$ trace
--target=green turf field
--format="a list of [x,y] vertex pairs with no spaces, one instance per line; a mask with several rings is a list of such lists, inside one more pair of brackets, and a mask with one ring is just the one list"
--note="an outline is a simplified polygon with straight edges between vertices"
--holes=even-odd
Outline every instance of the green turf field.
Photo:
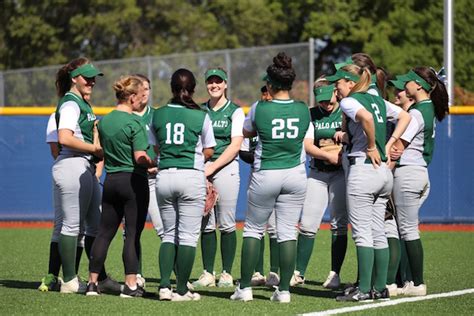
[[[292,304],[279,304],[268,301],[273,291],[265,288],[254,289],[254,301],[246,303],[229,301],[233,289],[206,289],[197,291],[202,295],[201,301],[181,303],[158,301],[156,294],[159,280],[159,273],[157,260],[160,241],[151,230],[145,230],[141,240],[144,258],[143,272],[147,280],[146,289],[148,293],[147,298],[135,299],[123,299],[117,296],[105,295],[98,297],[87,297],[83,295],[63,295],[56,292],[42,293],[37,290],[41,278],[46,274],[51,229],[0,229],[0,305],[4,314],[110,314],[114,313],[131,314],[144,314],[203,315],[254,314],[290,315],[358,305],[349,303],[339,303],[334,300],[335,293],[325,289],[321,285],[330,269],[330,231],[321,231],[317,238],[312,258],[306,274],[307,284],[301,287],[292,289]],[[425,250],[425,279],[429,294],[474,288],[473,248],[474,242],[474,233],[464,232],[423,232],[422,236]],[[376,314],[393,315],[409,314],[454,315],[472,315],[474,311],[474,293],[461,296],[409,303],[358,312],[357,315],[372,315]],[[118,234],[111,247],[106,264],[108,272],[119,281],[123,281],[123,269],[121,255],[122,240]],[[353,241],[349,241],[349,248],[341,274],[342,282],[354,281],[356,273]],[[192,275],[193,280],[198,277],[202,269],[200,251],[198,251]],[[239,234],[239,244],[233,273],[234,277],[240,275],[240,250],[241,234]],[[80,274],[83,278],[87,278],[87,259],[84,253]],[[268,244],[267,242],[265,268],[268,273]],[[216,270],[220,269],[220,254],[216,259]]]

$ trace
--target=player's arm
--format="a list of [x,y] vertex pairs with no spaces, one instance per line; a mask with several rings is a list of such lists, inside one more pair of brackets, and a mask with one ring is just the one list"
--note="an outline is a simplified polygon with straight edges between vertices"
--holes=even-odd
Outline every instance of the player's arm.
[[232,116],[232,121],[231,142],[220,156],[212,163],[207,165],[205,169],[205,173],[206,177],[214,174],[231,162],[236,158],[239,153],[243,140],[243,124],[245,117],[243,110],[239,108],[234,113]]
[[201,133],[201,137],[203,149],[204,160],[207,161],[211,158],[214,153],[214,147],[216,146],[216,142],[215,140],[211,121],[208,114],[206,114],[203,124],[202,130]]

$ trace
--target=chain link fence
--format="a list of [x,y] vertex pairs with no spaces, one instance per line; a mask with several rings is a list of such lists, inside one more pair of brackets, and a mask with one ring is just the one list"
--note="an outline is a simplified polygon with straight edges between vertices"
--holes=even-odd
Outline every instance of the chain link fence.
[[[115,98],[112,88],[113,83],[122,75],[140,73],[150,77],[152,84],[152,88],[150,102],[155,106],[163,105],[170,99],[171,95],[169,83],[172,73],[179,68],[187,68],[194,73],[198,82],[194,99],[198,102],[205,102],[208,98],[203,75],[208,68],[221,67],[227,71],[229,79],[227,92],[229,99],[242,106],[250,105],[260,97],[260,89],[263,84],[262,77],[268,65],[272,64],[272,59],[278,52],[283,51],[293,59],[293,66],[297,75],[292,91],[292,98],[312,104],[312,79],[310,63],[312,41],[304,43],[224,50],[196,53],[178,54],[150,57],[114,60],[92,61],[106,75],[98,77],[92,98],[92,105],[97,106],[114,106]],[[19,106],[36,107],[55,106],[57,101],[55,90],[55,75],[61,65],[44,67],[0,72],[0,106],[10,107]]]

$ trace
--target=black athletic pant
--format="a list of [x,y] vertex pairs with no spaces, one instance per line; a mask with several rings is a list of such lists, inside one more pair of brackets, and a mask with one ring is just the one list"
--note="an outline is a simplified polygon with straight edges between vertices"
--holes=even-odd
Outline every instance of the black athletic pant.
[[102,212],[98,235],[96,237],[93,246],[90,260],[89,271],[95,273],[99,273],[105,261],[110,243],[114,237],[121,222],[125,215],[125,224],[126,238],[124,242],[123,252],[122,256],[125,269],[125,274],[137,274],[138,268],[138,257],[140,237],[146,220],[149,200],[149,192],[148,181],[146,177],[138,174],[125,172],[107,174],[105,179],[102,200]]

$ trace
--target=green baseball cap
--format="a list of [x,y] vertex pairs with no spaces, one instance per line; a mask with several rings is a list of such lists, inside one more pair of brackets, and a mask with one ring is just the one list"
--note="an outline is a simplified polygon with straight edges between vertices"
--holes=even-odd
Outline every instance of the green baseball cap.
[[101,72],[91,64],[87,63],[73,70],[70,74],[71,78],[81,75],[84,77],[88,78],[92,78],[98,76],[103,76],[103,73]]
[[359,76],[343,70],[344,69],[338,69],[334,75],[326,77],[326,81],[327,80],[330,82],[335,82],[341,79],[344,79],[356,82],[358,82],[360,78]]
[[389,85],[391,85],[397,89],[400,90],[404,90],[405,84],[406,83],[400,80],[396,79],[394,80],[389,80]]
[[211,76],[216,76],[220,78],[225,81],[228,79],[226,74],[223,70],[219,69],[211,69],[205,72],[205,78],[206,82]]
[[336,85],[332,84],[327,86],[322,86],[314,89],[313,91],[315,95],[315,98],[318,103],[322,101],[330,101],[333,95],[334,90]]
[[343,67],[347,65],[353,64],[353,61],[351,57],[348,57],[346,60],[340,63],[338,63],[334,64],[334,65],[336,69],[337,70],[338,70]]
[[405,85],[407,82],[414,81],[421,86],[428,92],[432,90],[432,89],[431,85],[415,72],[411,69],[407,74],[403,75],[397,76],[397,80],[402,81]]

